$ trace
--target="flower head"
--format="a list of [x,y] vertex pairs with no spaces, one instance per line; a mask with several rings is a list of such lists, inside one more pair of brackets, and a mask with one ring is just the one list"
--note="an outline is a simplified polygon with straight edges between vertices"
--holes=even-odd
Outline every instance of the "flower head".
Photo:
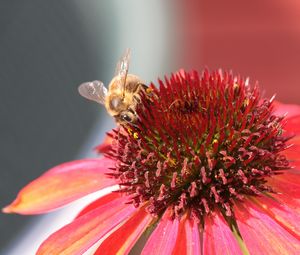
[[[270,99],[261,98],[258,86],[250,86],[248,81],[228,73],[217,72],[209,73],[206,69],[200,77],[196,71],[188,73],[181,71],[163,81],[159,80],[159,88],[151,84],[148,90],[141,93],[141,102],[136,108],[137,122],[125,124],[109,133],[109,146],[101,146],[97,149],[105,153],[105,158],[77,161],[64,164],[49,171],[23,189],[15,201],[3,211],[28,214],[45,212],[56,208],[87,194],[114,184],[118,184],[119,190],[98,199],[82,211],[75,220],[52,235],[41,246],[37,254],[80,254],[99,241],[96,254],[127,254],[141,238],[143,234],[148,238],[141,254],[218,254],[297,254],[300,248],[299,209],[300,201],[299,156],[300,140],[295,135],[299,134],[300,106],[288,107],[292,112],[287,116],[280,110],[286,107]],[[50,194],[48,188],[55,192]]]

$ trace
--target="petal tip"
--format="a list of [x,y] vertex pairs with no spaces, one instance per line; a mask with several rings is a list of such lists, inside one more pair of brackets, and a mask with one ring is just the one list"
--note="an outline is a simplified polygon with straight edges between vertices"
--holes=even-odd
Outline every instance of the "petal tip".
[[2,212],[5,213],[14,213],[13,206],[11,205],[7,205],[6,207],[2,208]]
[[5,213],[17,213],[22,214],[22,210],[20,210],[20,207],[19,209],[21,203],[20,198],[17,197],[13,202],[2,208],[2,212]]

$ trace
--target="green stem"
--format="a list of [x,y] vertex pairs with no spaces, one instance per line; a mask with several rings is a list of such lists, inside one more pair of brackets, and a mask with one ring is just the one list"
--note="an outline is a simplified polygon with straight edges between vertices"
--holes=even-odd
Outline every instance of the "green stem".
[[250,255],[249,251],[248,250],[246,245],[240,235],[239,232],[233,224],[232,227],[232,232],[238,243],[241,250],[243,254],[244,255]]

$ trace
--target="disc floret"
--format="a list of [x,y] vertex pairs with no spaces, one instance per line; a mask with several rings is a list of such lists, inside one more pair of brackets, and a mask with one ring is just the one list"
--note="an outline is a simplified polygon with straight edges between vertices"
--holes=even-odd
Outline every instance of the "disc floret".
[[218,209],[225,215],[229,217],[233,216],[233,206],[236,201],[242,201],[247,196],[256,196],[276,191],[267,185],[267,178],[289,168],[289,163],[282,152],[287,146],[288,137],[283,132],[283,116],[277,116],[273,114],[273,105],[272,100],[265,99],[260,96],[258,85],[250,86],[246,80],[228,73],[215,72],[209,73],[206,69],[200,77],[196,71],[188,73],[182,72],[172,75],[170,79],[160,80],[158,89],[151,83],[151,92],[145,92],[141,95],[142,101],[137,109],[138,122],[134,124],[124,125],[112,133],[114,140],[112,148],[108,155],[117,161],[116,168],[109,174],[117,179],[122,191],[129,196],[129,203],[133,203],[137,207],[146,203],[149,213],[160,216],[168,207],[172,207],[174,218],[187,212],[200,220],[206,215]]

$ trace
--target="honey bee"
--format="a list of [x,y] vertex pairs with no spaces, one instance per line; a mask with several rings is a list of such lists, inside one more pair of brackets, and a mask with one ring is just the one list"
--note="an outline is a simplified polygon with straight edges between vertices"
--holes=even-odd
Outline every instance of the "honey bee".
[[148,88],[138,76],[132,74],[128,74],[129,63],[130,59],[130,49],[127,49],[124,54],[117,63],[116,68],[115,75],[109,84],[108,89],[104,86],[103,82],[96,80],[95,81],[82,83],[78,88],[80,95],[88,99],[104,105],[108,113],[113,116],[118,124],[134,124],[137,120],[136,107],[141,101],[140,93],[143,89],[144,92]]

